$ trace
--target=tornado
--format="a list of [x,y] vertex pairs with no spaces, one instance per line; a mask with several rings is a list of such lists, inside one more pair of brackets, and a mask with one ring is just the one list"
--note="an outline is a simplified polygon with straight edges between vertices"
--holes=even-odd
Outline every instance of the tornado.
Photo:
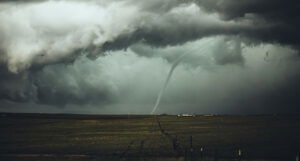
[[[156,102],[153,108],[153,109],[150,114],[152,114],[153,115],[157,109],[160,103],[162,97],[169,83],[175,69],[178,65],[183,59],[185,56],[191,53],[196,50],[198,49],[196,47],[194,50],[190,50],[190,51],[184,53],[177,58],[173,63],[170,70],[164,83],[163,86],[159,92],[157,97]],[[212,42],[212,40],[210,40],[205,43],[207,45],[203,45],[199,47],[204,47],[200,49],[201,52],[202,50],[202,53],[206,46],[207,47],[209,42]]]

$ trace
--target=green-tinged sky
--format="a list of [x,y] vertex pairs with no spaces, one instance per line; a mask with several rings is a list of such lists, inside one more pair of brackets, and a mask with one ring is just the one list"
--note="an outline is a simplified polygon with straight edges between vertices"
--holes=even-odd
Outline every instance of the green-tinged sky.
[[[89,1],[70,0],[66,1],[0,1],[0,112],[37,112],[122,114],[135,113],[149,114],[154,107],[159,93],[163,93],[155,113],[193,113],[204,114],[208,113],[227,114],[300,113],[299,103],[300,86],[299,35],[300,19],[297,13],[300,7],[296,0],[285,2],[278,0],[247,0],[243,1],[227,0],[151,0],[95,0]],[[170,76],[168,84],[163,88],[168,75]],[[169,73],[173,65],[174,70],[171,76]]]

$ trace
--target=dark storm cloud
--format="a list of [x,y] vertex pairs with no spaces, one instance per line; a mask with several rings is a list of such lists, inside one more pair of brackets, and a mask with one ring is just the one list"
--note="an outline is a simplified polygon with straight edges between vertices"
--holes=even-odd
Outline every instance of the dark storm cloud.
[[10,72],[2,68],[0,74],[0,98],[14,102],[34,102],[40,104],[53,105],[63,107],[68,104],[76,104],[80,105],[85,104],[106,104],[114,101],[115,95],[113,87],[109,83],[109,82],[102,78],[96,79],[94,75],[94,70],[88,68],[90,67],[94,67],[92,61],[83,58],[82,62],[75,62],[72,64],[62,64],[50,65],[39,70],[32,70],[16,74]]
[[[6,41],[0,43],[3,57],[2,62],[7,65],[12,72],[17,72],[28,69],[33,66],[42,66],[48,64],[72,61],[77,57],[82,50],[89,51],[89,57],[94,57],[108,50],[117,50],[124,49],[133,44],[141,41],[147,44],[159,47],[164,47],[170,45],[177,45],[205,37],[220,35],[239,35],[249,42],[257,44],[263,42],[284,44],[298,48],[299,44],[299,21],[299,17],[296,12],[299,8],[297,1],[289,1],[288,3],[280,1],[252,1],[248,0],[244,1],[235,1],[231,0],[223,1],[219,1],[215,0],[211,1],[183,1],[179,0],[175,1],[140,1],[128,0],[126,1],[90,1],[85,3],[81,1],[46,1],[39,3],[22,4],[18,5],[3,2],[1,11],[0,20],[3,24],[0,30],[1,37]],[[22,52],[23,57],[18,56]],[[63,50],[60,46],[64,46]]]
[[35,94],[35,88],[33,84],[31,83],[30,78],[27,71],[19,74],[15,74],[11,73],[8,71],[3,67],[1,68],[0,69],[0,98],[18,102],[26,102],[30,100],[34,100]]
[[[172,9],[176,7],[195,3],[202,9],[212,14],[217,14],[224,22],[234,22],[230,25],[227,25],[215,23],[209,21],[203,26],[199,25],[198,20],[201,24],[201,19],[188,20],[185,21],[185,17],[181,15],[166,16],[162,25],[152,24],[153,26],[144,28],[139,29],[128,37],[124,36],[124,35],[117,39],[116,44],[126,41],[143,39],[146,42],[153,45],[162,46],[173,44],[182,43],[206,36],[227,34],[230,35],[238,35],[255,40],[251,43],[259,43],[263,42],[284,44],[285,45],[290,45],[297,48],[299,47],[299,38],[300,34],[298,29],[300,26],[298,11],[300,10],[300,3],[296,0],[292,0],[287,2],[279,0],[246,0],[242,1],[228,0],[214,0],[210,1],[204,0],[182,1],[183,0],[174,1],[170,1],[140,1],[136,3],[136,1],[128,1],[139,5],[149,12],[158,12],[163,16]],[[122,47],[128,46],[128,44],[123,44]],[[201,17],[199,14],[197,18]],[[193,17],[188,18],[192,19]]]
[[[130,81],[119,78],[113,81],[109,79],[111,75],[102,70],[99,74],[93,68],[104,68],[96,63],[87,62],[81,63],[82,57],[88,57],[99,63],[98,56],[108,57],[104,54],[109,52],[116,53],[121,50],[131,50],[136,54],[147,57],[130,57],[136,61],[142,59],[144,63],[161,58],[165,59],[170,63],[181,54],[191,49],[186,46],[181,50],[160,51],[171,46],[185,46],[187,43],[208,37],[214,37],[223,36],[228,37],[215,42],[216,46],[209,51],[210,57],[192,55],[183,60],[182,64],[192,66],[194,72],[199,67],[213,71],[228,65],[237,64],[243,67],[246,62],[243,53],[243,43],[256,45],[260,44],[271,43],[299,49],[300,45],[300,25],[298,12],[300,8],[300,3],[295,0],[286,2],[279,0],[245,0],[241,1],[231,0],[120,0],[110,1],[106,0],[82,1],[78,0],[60,1],[25,1],[19,0],[11,1],[1,0],[0,5],[0,70],[1,74],[0,81],[0,98],[16,102],[36,102],[42,104],[46,104],[63,106],[69,104],[105,104],[118,102],[128,95],[133,95],[132,100],[142,94],[131,93],[137,86],[131,85],[131,90],[126,87]],[[246,99],[252,97],[263,105],[271,106],[272,102],[264,101],[273,98],[277,98],[276,94],[263,91],[257,91],[247,95]],[[288,94],[277,100],[295,102],[296,98]],[[295,86],[299,76],[291,77],[283,84],[291,82]],[[123,77],[128,77],[124,74],[106,67],[106,70]],[[292,86],[280,86],[281,93],[287,93]],[[225,74],[220,74],[221,79],[225,79]],[[296,87],[292,93],[299,93]],[[259,94],[265,99],[258,99]],[[146,102],[150,99],[140,98]],[[159,66],[166,67],[163,62]],[[149,50],[145,48],[154,48],[154,50]],[[142,66],[135,64],[135,68]],[[118,59],[117,63],[123,62]],[[125,85],[119,82],[126,82]]]
[[280,43],[293,46],[299,48],[300,41],[298,37],[300,36],[299,30],[300,24],[299,20],[300,20],[298,12],[300,8],[300,3],[296,0],[285,1],[279,0],[245,0],[241,1],[229,0],[216,0],[208,1],[200,0],[195,2],[200,6],[211,12],[216,12],[220,14],[222,19],[227,20],[233,20],[238,21],[243,19],[247,19],[252,20],[254,26],[264,23],[271,26],[266,30],[249,30],[248,32],[242,33],[246,36],[265,42],[273,42]]
[[[42,70],[37,72],[31,73],[34,79],[32,80],[36,87],[36,98],[38,103],[45,104],[63,106],[67,104],[76,104],[80,105],[85,104],[104,104],[109,103],[114,100],[114,94],[111,89],[109,85],[101,79],[95,79],[92,74],[93,70],[87,69],[89,64],[90,63],[86,63],[77,62],[72,65],[54,65],[48,68],[48,66]],[[95,82],[99,80],[99,83]]]

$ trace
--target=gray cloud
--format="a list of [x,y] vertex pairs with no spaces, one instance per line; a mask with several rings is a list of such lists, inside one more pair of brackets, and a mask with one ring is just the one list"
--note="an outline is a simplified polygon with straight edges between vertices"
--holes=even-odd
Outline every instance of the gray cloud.
[[30,75],[29,77],[28,72],[24,72],[16,75],[4,70],[4,68],[0,68],[0,98],[2,99],[6,99],[18,102],[26,102],[30,100],[34,100],[35,88],[33,84],[32,84],[30,80]]
[[[298,93],[296,81],[298,77],[297,70],[300,65],[295,51],[287,48],[266,45],[259,47],[242,47],[242,51],[244,62],[243,66],[232,62],[225,65],[216,60],[216,50],[225,55],[234,49],[238,40],[221,37],[217,37],[189,43],[188,44],[163,48],[152,48],[153,56],[149,57],[141,56],[130,48],[126,51],[116,51],[94,60],[82,56],[72,64],[59,64],[49,65],[42,70],[32,71],[27,83],[35,87],[32,97],[26,96],[32,88],[22,88],[26,104],[32,104],[32,109],[26,105],[29,111],[41,106],[41,110],[61,112],[74,112],[89,113],[94,110],[100,113],[150,113],[157,95],[175,58],[181,54],[180,50],[184,51],[191,50],[190,54],[186,56],[176,69],[162,100],[158,112],[177,113],[181,112],[212,113],[245,113],[284,112],[281,106],[285,105],[285,110],[294,108],[293,104],[297,103],[296,97],[291,97],[290,88],[294,88],[293,93]],[[266,51],[269,51],[269,61],[264,61]],[[151,50],[151,46],[139,46]],[[8,99],[15,103],[17,99]],[[54,106],[63,107],[59,110]],[[55,110],[49,110],[49,108],[55,108]],[[279,56],[282,62],[279,63]],[[174,53],[177,49],[179,53]]]
[[247,32],[241,33],[247,37],[251,37],[264,42],[280,43],[290,45],[299,48],[299,31],[298,29],[300,25],[298,12],[300,8],[300,6],[297,0],[293,0],[286,2],[279,0],[248,0],[240,1],[228,0],[224,0],[220,1],[216,0],[210,1],[200,0],[195,2],[200,6],[211,12],[215,12],[222,16],[220,17],[225,20],[231,20],[238,21],[246,19],[250,20],[254,25],[266,24],[269,27],[256,30],[250,30]]
[[238,64],[243,65],[244,61],[244,57],[242,55],[242,51],[241,40],[240,40],[236,38],[232,39],[226,38],[220,40],[214,49],[213,55],[216,62],[221,65],[232,64]]
[[[174,1],[129,1],[92,1],[88,2],[76,1],[46,1],[38,3],[7,3],[2,2],[1,7],[0,20],[3,25],[1,25],[0,32],[2,39],[0,46],[1,50],[1,62],[6,65],[10,71],[17,72],[25,70],[31,67],[47,64],[58,63],[70,61],[74,61],[82,51],[88,51],[89,57],[94,57],[108,50],[118,50],[126,48],[132,44],[140,41],[154,46],[163,47],[169,45],[176,45],[201,38],[216,35],[238,35],[253,39],[259,42],[271,42],[280,43],[288,45],[298,46],[297,16],[292,14],[298,5],[292,5],[280,5],[283,3],[276,0],[274,12],[268,5],[270,1],[249,1],[237,2],[229,0],[227,1]],[[286,14],[286,16],[278,16],[280,7],[289,12],[279,12]]]
[[[176,71],[162,105],[167,109],[172,106],[185,106],[192,111],[196,111],[201,106],[202,111],[221,111],[220,106],[232,110],[236,107],[244,106],[246,111],[251,111],[250,102],[255,106],[253,111],[259,111],[259,107],[264,106],[269,107],[275,104],[282,106],[290,102],[297,103],[295,95],[290,93],[299,93],[297,72],[298,64],[295,54],[299,48],[299,17],[296,12],[299,8],[298,2],[293,0],[288,2],[266,0],[262,1],[254,0],[237,1],[231,0],[213,0],[209,1],[199,0],[188,1],[178,0],[151,1],[143,0],[119,0],[109,1],[103,0],[84,2],[79,0],[69,1],[0,1],[0,98],[7,101],[52,106],[63,106],[67,108],[83,106],[98,106],[119,109],[125,106],[123,110],[144,112],[148,113],[147,109],[138,109],[138,105],[151,106],[171,64],[181,54],[188,51],[193,51],[181,63]],[[264,61],[266,51],[270,53],[267,61]],[[275,48],[285,48],[279,51],[274,51]],[[265,73],[270,73],[270,78],[266,77]],[[276,94],[277,90],[285,95]],[[178,107],[176,111],[183,110]],[[294,55],[293,59],[288,57]],[[206,42],[210,38],[210,43]]]

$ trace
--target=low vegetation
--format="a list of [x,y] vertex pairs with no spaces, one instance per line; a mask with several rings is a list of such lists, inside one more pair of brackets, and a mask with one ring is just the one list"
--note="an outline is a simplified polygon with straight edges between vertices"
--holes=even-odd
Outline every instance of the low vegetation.
[[0,159],[21,161],[30,160],[48,161],[52,160],[59,161],[106,160],[104,161],[125,160],[154,160],[152,161],[184,160],[184,158],[193,157],[193,160],[201,160],[201,154],[203,158],[210,158],[217,157],[221,159],[228,158],[236,158],[239,148],[242,152],[243,159],[289,159],[294,158],[299,151],[300,139],[300,118],[297,116],[209,116],[180,117],[171,115],[156,116],[158,117],[146,115],[77,115],[23,114],[1,114],[0,121]]

